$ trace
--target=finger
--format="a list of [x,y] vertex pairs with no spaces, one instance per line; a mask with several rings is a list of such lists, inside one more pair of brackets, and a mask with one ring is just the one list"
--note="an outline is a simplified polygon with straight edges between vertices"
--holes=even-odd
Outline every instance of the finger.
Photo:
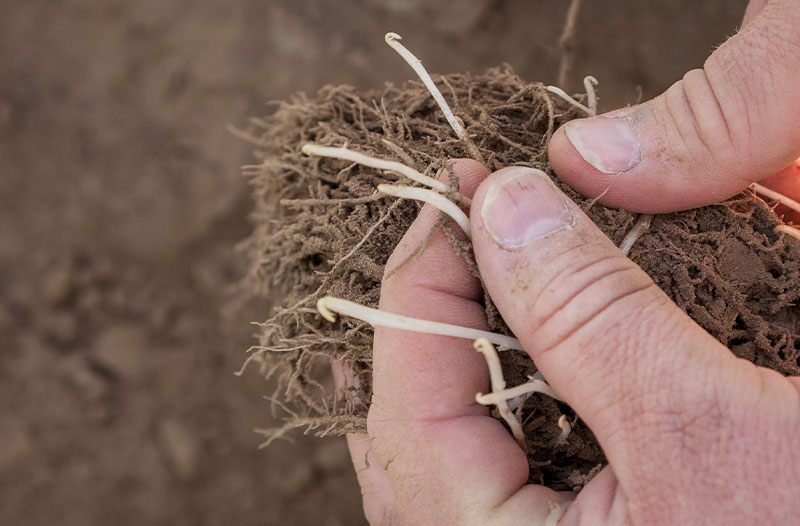
[[583,489],[574,502],[570,506],[558,526],[581,526],[586,524],[624,526],[628,526],[634,524],[630,516],[628,502],[611,467],[607,466],[590,481]]
[[746,26],[755,19],[760,12],[761,12],[768,2],[770,0],[750,0],[746,9],[743,19],[742,26]]
[[[370,524],[390,524],[398,522],[397,518],[394,494],[386,472],[381,466],[371,446],[372,440],[366,433],[347,433],[346,438],[350,455],[361,491],[364,514]],[[332,363],[332,372],[338,396],[345,396],[356,406],[362,405],[362,401],[355,397],[351,396],[352,388],[357,388],[360,382],[347,365],[340,360]]]
[[[528,521],[544,520],[549,512],[549,503],[566,499],[547,488],[525,486],[528,474],[527,460],[506,429],[475,401],[475,394],[488,390],[488,373],[483,357],[473,349],[472,341],[380,328],[375,333],[373,375],[373,398],[368,417],[368,428],[377,456],[386,468],[400,509],[408,523],[453,524],[469,521],[488,522],[488,513],[494,513],[491,523],[503,523],[500,516],[515,515]],[[435,321],[486,329],[487,324],[482,304],[482,290],[478,282],[441,232],[437,232],[421,254],[407,263],[381,285],[381,310]],[[392,268],[411,254],[428,233],[439,213],[426,205],[390,258],[386,268]],[[472,161],[455,162],[462,194],[470,195],[488,173],[484,167]]]
[[773,0],[739,33],[720,46],[705,63],[704,68],[691,71],[660,96],[646,103],[595,118],[573,120],[557,131],[549,145],[550,161],[559,177],[587,197],[603,196],[598,201],[608,206],[648,213],[658,213],[690,208],[721,201],[739,192],[749,183],[763,179],[781,170],[800,156],[800,97],[796,96],[800,81],[800,0]]
[[[755,385],[749,369],[680,310],[637,265],[627,259],[575,204],[566,198],[542,171],[514,166],[491,175],[476,192],[471,212],[472,238],[481,275],[500,313],[553,387],[593,430],[626,491],[633,491],[632,485],[655,483],[654,476],[682,482],[693,469],[686,454],[668,456],[662,451],[685,451],[684,430],[716,425],[719,421],[704,413],[718,407],[729,407],[732,388],[743,391]],[[657,464],[660,459],[670,457],[668,465]]]

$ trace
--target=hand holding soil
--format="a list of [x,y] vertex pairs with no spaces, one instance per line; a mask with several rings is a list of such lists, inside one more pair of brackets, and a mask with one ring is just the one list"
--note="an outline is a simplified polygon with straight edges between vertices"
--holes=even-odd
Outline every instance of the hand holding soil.
[[[528,483],[529,461],[502,424],[475,402],[475,393],[489,389],[485,362],[468,341],[383,328],[375,329],[369,434],[349,434],[348,440],[363,492],[366,515],[375,524],[542,524],[742,524],[794,524],[800,516],[800,380],[739,359],[681,310],[638,265],[626,258],[577,205],[539,171],[528,167],[507,167],[492,174],[476,161],[460,160],[453,166],[463,194],[471,198],[471,237],[480,274],[501,315],[553,387],[593,431],[610,463],[575,496]],[[800,100],[794,95],[800,85],[800,51],[798,1],[752,2],[742,32],[717,49],[702,71],[691,72],[662,96],[645,104],[593,119],[572,121],[557,132],[550,143],[550,160],[557,173],[580,192],[610,206],[649,213],[683,210],[728,199],[754,181],[779,172],[769,183],[796,199],[797,163],[784,168],[800,155]],[[426,204],[385,267],[406,263],[381,286],[380,310],[488,330],[481,285],[439,230],[419,256],[405,262],[437,221],[438,211]]]
[[[492,174],[473,160],[456,162],[462,193],[474,196],[471,218],[476,256],[486,283],[504,318],[550,382],[593,430],[611,463],[586,486],[565,514],[562,524],[680,524],[789,524],[800,515],[796,496],[800,490],[800,381],[738,359],[679,309],[640,268],[624,257],[572,201],[532,169],[513,167]],[[474,394],[488,389],[483,357],[470,351],[469,341],[380,328],[375,333],[372,405],[368,417],[369,435],[349,435],[348,440],[364,494],[366,514],[373,524],[391,523],[386,517],[401,517],[408,523],[464,524],[545,523],[554,503],[567,503],[574,495],[526,484],[529,465],[507,429],[474,402]],[[384,283],[380,309],[443,322],[486,328],[479,285],[439,231],[426,250]],[[425,236],[438,213],[427,205],[389,261],[400,261]],[[431,273],[428,268],[448,268],[447,272]]]

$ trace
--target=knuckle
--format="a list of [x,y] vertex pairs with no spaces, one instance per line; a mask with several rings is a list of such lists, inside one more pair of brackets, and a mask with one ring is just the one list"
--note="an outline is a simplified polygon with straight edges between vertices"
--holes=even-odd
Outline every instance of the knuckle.
[[702,148],[714,157],[728,157],[735,152],[735,145],[741,142],[745,129],[737,124],[740,120],[737,114],[742,112],[739,106],[723,99],[705,69],[694,69],[687,73],[674,87],[673,98],[679,102],[673,105],[673,115],[679,126],[684,126],[683,134],[696,136]]
[[[751,154],[757,139],[757,131],[767,129],[775,124],[772,119],[788,117],[787,111],[793,113],[792,117],[800,117],[800,106],[793,97],[787,95],[795,92],[798,80],[797,63],[800,58],[800,33],[797,29],[800,17],[796,6],[789,6],[790,2],[771,2],[759,17],[760,22],[748,26],[742,31],[721,45],[708,59],[704,65],[704,70],[710,86],[725,115],[736,149],[743,155]],[[777,115],[775,109],[781,109],[781,114]]]
[[746,144],[749,139],[750,123],[745,107],[738,99],[738,95],[728,92],[714,80],[706,69],[693,69],[652,102],[651,114],[658,133],[651,138],[653,150],[657,152],[664,164],[674,163],[678,165],[677,174],[682,171],[679,167],[692,166],[710,166],[721,163],[729,165],[739,157],[739,145]]
[[[597,337],[603,334],[605,338],[629,338],[634,331],[615,331],[608,328],[623,321],[630,324],[642,309],[643,302],[636,309],[625,304],[655,286],[648,276],[632,262],[620,254],[596,258],[589,262],[570,262],[562,266],[562,270],[548,280],[538,296],[534,298],[529,310],[533,316],[532,338],[540,344],[541,354],[554,350],[575,337]],[[573,253],[568,252],[557,258],[563,261],[573,259]]]

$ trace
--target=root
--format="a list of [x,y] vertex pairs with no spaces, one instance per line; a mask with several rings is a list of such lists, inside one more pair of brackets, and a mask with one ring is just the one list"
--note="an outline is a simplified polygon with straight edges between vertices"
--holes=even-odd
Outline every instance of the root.
[[[475,349],[483,354],[486,360],[489,371],[491,388],[493,392],[505,390],[506,385],[497,351],[488,340],[481,338],[475,341],[473,345]],[[506,399],[498,399],[495,404],[501,416],[508,425],[515,439],[522,449],[525,450],[525,435],[520,423],[509,407]]]
[[624,255],[627,256],[633,246],[636,242],[649,228],[654,215],[642,214],[632,228],[626,235],[620,244],[619,248]]
[[568,9],[565,25],[559,42],[562,50],[562,54],[558,80],[559,84],[563,86],[567,86],[574,61],[575,53],[575,29],[581,5],[581,0],[572,0]]
[[562,403],[565,401],[545,382],[537,379],[533,379],[528,382],[514,387],[495,392],[477,395],[475,400],[482,405],[494,405],[500,399],[508,400],[528,394],[533,393],[538,393],[546,395]]
[[403,38],[396,33],[390,32],[385,35],[385,42],[396,51],[412,68],[429,91],[440,108],[449,124],[456,134],[458,138],[464,141],[471,155],[480,162],[483,163],[482,157],[476,146],[467,135],[462,120],[455,116],[453,112],[445,100],[441,92],[435,84],[427,71],[418,58],[399,42]]
[[774,230],[776,232],[781,232],[789,235],[799,240],[800,240],[800,230],[788,225],[782,224],[776,226]]
[[437,220],[431,227],[424,237],[413,250],[396,265],[388,271],[385,271],[383,279],[385,281],[389,279],[407,263],[426,250],[435,233],[445,225],[447,217],[443,214],[441,214]]
[[357,163],[364,166],[389,171],[406,177],[411,180],[445,193],[449,192],[449,187],[444,183],[433,178],[425,175],[414,169],[404,164],[394,161],[390,161],[369,156],[356,152],[345,147],[331,147],[314,144],[305,144],[302,148],[303,153],[310,156],[315,156],[345,160]]
[[346,300],[329,296],[325,296],[317,301],[317,310],[327,321],[336,322],[336,313],[361,320],[375,327],[386,327],[423,333],[456,337],[473,340],[484,338],[494,344],[508,349],[523,350],[519,340],[508,336],[471,328],[413,318],[374,309]]
[[565,443],[571,433],[572,429],[572,425],[566,416],[562,414],[559,418],[557,424],[561,431],[558,437],[552,442],[551,447],[555,447]]
[[455,221],[468,237],[471,239],[470,223],[466,214],[454,203],[442,195],[427,189],[405,186],[400,186],[381,184],[376,187],[380,193],[402,198],[418,200],[430,204],[446,214]]
[[556,86],[546,86],[547,91],[554,94],[558,96],[570,104],[578,108],[583,111],[589,116],[593,116],[595,115],[592,110],[588,107],[579,102],[569,95],[562,89]]
[[416,164],[409,154],[406,152],[399,146],[385,138],[381,138],[381,142],[396,154],[404,163],[410,167],[412,167]]
[[800,203],[778,192],[757,183],[753,183],[752,186],[755,192],[768,198],[777,201],[781,204],[799,213],[800,213]]
[[562,89],[556,86],[547,86],[546,90],[558,96],[570,104],[585,112],[590,116],[596,116],[597,112],[597,96],[595,87],[598,83],[598,80],[592,76],[586,76],[584,79],[584,86],[586,91],[588,106],[584,105],[573,98]]
[[584,85],[587,95],[588,107],[592,115],[597,115],[597,97],[595,87],[598,83],[598,81],[595,77],[591,76],[586,76],[584,79]]

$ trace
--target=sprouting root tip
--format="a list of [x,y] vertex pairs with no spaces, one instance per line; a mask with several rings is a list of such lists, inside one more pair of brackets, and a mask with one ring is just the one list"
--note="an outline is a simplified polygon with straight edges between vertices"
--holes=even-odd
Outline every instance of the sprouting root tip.
[[570,434],[572,427],[570,423],[567,418],[567,416],[562,414],[559,418],[557,424],[560,429],[565,433],[563,434]]
[[487,352],[491,352],[490,347],[491,347],[491,343],[488,339],[484,338],[477,338],[473,343],[473,348],[477,351],[486,354]]
[[330,322],[336,322],[336,317],[335,313],[328,308],[327,303],[331,296],[326,296],[321,298],[317,302],[317,309],[321,316]]
[[786,234],[796,239],[800,240],[800,230],[794,227],[784,224],[778,224],[774,229],[775,233],[781,232]]
[[306,143],[308,144],[304,144],[301,148],[301,152],[306,155],[310,155],[309,156],[313,155],[314,145],[310,143]]
[[402,37],[398,34],[394,32],[387,32],[385,35],[385,39],[386,43],[389,43],[396,40],[402,40]]

